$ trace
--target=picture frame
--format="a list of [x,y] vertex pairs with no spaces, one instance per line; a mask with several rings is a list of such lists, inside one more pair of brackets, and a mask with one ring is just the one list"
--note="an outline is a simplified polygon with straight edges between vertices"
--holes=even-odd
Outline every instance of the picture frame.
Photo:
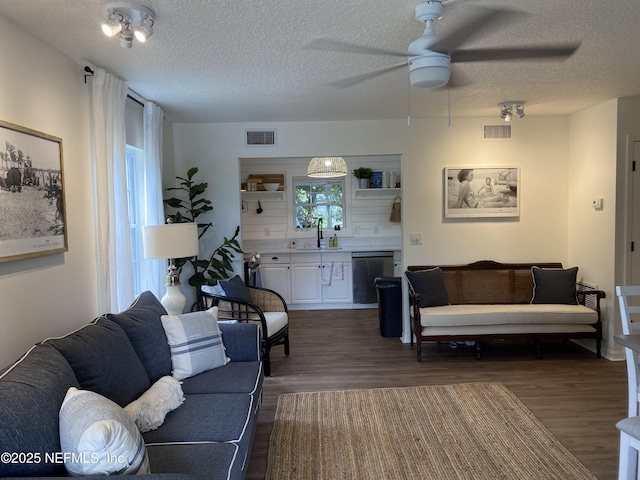
[[484,167],[444,167],[444,218],[487,218],[520,217],[521,189],[520,168],[516,166]]
[[45,255],[61,253],[68,250],[63,162],[62,139],[54,136],[0,120],[0,263]]

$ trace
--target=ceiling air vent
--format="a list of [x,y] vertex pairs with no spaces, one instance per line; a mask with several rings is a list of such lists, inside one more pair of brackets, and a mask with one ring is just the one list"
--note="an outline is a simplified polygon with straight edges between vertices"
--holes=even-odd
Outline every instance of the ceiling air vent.
[[483,125],[483,140],[508,140],[512,139],[512,124],[499,124],[497,125]]
[[272,130],[245,130],[245,146],[276,146],[276,130],[274,129]]

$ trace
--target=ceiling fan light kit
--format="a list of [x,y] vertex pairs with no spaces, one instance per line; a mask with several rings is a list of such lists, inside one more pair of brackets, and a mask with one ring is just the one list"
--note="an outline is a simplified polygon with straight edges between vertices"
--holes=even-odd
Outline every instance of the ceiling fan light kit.
[[106,36],[111,37],[120,34],[120,45],[124,48],[131,48],[134,36],[139,42],[144,43],[152,35],[155,18],[154,12],[150,9],[141,5],[127,2],[112,2],[103,5],[102,9],[103,21],[101,27]]

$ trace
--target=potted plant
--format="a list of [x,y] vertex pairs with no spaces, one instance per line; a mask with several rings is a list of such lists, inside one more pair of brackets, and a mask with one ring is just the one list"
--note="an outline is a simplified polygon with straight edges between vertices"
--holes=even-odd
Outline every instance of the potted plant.
[[372,168],[365,167],[361,167],[353,170],[353,174],[358,180],[359,188],[368,188],[369,184],[369,179],[373,172]]
[[[196,256],[189,258],[176,259],[175,263],[178,268],[182,268],[187,263],[191,264],[193,272],[188,281],[189,285],[195,288],[196,299],[200,299],[199,294],[201,285],[215,285],[219,280],[229,278],[233,271],[233,261],[234,255],[244,253],[237,239],[241,228],[238,225],[232,238],[224,237],[223,243],[207,257],[200,257]],[[179,176],[175,177],[180,181],[180,186],[170,188],[166,190],[181,192],[181,196],[164,199],[164,203],[175,210],[169,217],[174,223],[185,222],[196,222],[197,217],[213,209],[210,200],[203,197],[208,186],[206,182],[196,183],[193,178],[198,172],[198,167],[193,167],[188,170],[186,179]],[[213,225],[210,221],[206,223],[198,223],[200,240]]]

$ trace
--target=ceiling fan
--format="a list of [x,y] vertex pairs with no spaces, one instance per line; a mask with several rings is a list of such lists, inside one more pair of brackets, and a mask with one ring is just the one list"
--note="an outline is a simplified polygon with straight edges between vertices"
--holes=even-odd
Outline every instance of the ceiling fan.
[[433,23],[442,17],[443,5],[456,2],[456,0],[441,1],[431,0],[418,3],[415,8],[415,19],[426,24],[424,34],[410,44],[407,52],[367,46],[326,38],[320,38],[310,43],[308,48],[319,50],[406,57],[404,62],[360,75],[333,82],[332,86],[347,87],[356,84],[408,65],[411,86],[423,88],[437,88],[447,85],[456,87],[462,84],[451,77],[452,64],[467,62],[504,61],[523,59],[552,58],[568,58],[579,48],[580,43],[535,46],[461,49],[460,47],[476,38],[484,31],[515,20],[523,15],[523,12],[510,9],[478,8],[474,16],[442,38],[438,37],[433,28]]

